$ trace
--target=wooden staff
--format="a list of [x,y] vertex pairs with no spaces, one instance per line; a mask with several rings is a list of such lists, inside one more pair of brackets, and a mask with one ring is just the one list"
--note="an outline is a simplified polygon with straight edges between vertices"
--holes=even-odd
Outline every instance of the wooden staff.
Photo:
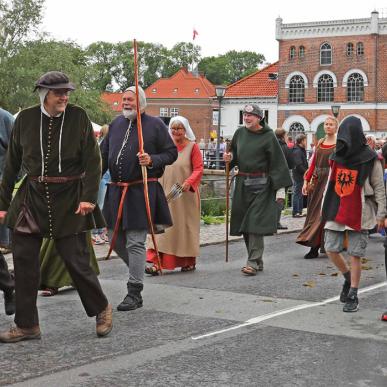
[[[231,162],[227,161],[225,166],[226,180],[226,252],[225,261],[228,262],[228,254],[229,248],[228,250],[229,240],[229,214],[230,184],[230,163]],[[226,147],[226,151],[227,153],[230,151],[228,143]]]
[[[137,43],[135,38],[133,42],[134,54],[134,69],[136,97],[137,123],[138,136],[139,146],[139,153],[142,154],[144,153],[144,148],[141,117],[141,112],[139,100],[138,68],[138,58]],[[161,261],[157,245],[151,213],[149,197],[148,185],[147,176],[147,166],[141,166],[143,182],[145,203],[148,222],[149,228],[151,233],[154,249],[156,253],[158,265],[158,269],[162,275]]]

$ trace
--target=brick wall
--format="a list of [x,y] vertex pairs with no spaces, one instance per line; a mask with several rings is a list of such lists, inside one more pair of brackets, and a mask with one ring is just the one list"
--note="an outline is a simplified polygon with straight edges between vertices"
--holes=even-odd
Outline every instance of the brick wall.
[[146,110],[147,114],[158,116],[160,115],[160,108],[178,108],[178,114],[187,118],[193,130],[198,141],[202,138],[208,140],[210,131],[216,129],[212,124],[212,115],[213,107],[217,109],[217,102],[213,105],[213,101],[208,99],[173,100],[171,99],[165,100],[148,98],[147,101],[148,105]]
[[[313,80],[316,74],[323,70],[327,70],[334,73],[337,79],[337,86],[334,90],[334,103],[343,104],[347,103],[347,89],[342,87],[343,77],[349,69],[360,69],[365,73],[368,79],[368,84],[365,88],[364,103],[387,103],[387,35],[364,35],[286,40],[279,41],[279,105],[289,104],[288,95],[289,90],[285,88],[285,80],[290,73],[297,71],[304,73],[308,80],[308,86],[305,90],[305,104],[317,104],[317,88],[313,88]],[[387,130],[387,110],[363,109],[355,110],[341,110],[340,119],[351,113],[362,115],[370,124],[372,130]],[[280,111],[278,115],[278,125],[281,126],[285,118],[293,114],[303,115],[310,123],[317,115],[331,113],[326,110],[303,111],[297,110],[284,112]],[[320,65],[320,45],[327,41],[332,46],[332,65]],[[364,56],[356,56],[356,42],[362,42],[364,46]],[[352,57],[346,56],[346,46],[350,41],[354,46],[354,53]],[[290,59],[289,54],[291,45],[296,47],[296,55],[295,59]],[[305,55],[302,59],[298,57],[298,50],[301,45],[305,47]]]

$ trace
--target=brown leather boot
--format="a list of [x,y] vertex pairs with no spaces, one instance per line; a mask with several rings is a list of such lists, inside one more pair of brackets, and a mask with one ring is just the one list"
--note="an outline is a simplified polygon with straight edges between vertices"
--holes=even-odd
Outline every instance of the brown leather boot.
[[109,303],[106,308],[100,313],[96,316],[96,332],[99,337],[102,337],[108,335],[112,329],[113,325],[112,320],[112,307]]
[[41,333],[40,328],[41,327],[37,326],[30,328],[20,328],[16,326],[12,326],[8,331],[2,332],[0,334],[0,342],[7,343],[13,343],[18,342],[23,340],[40,339],[41,337]]

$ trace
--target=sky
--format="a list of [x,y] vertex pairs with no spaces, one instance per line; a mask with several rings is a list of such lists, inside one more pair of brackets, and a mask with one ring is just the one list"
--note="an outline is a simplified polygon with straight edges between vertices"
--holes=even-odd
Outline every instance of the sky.
[[[317,2],[310,0],[239,0],[233,1],[221,0],[197,0],[188,2],[184,0],[72,0],[61,1],[57,0],[46,0],[42,30],[49,33],[53,38],[61,40],[72,40],[84,47],[93,42],[100,41],[116,42],[136,39],[140,41],[159,43],[169,48],[181,41],[192,42],[202,47],[201,57],[223,54],[230,50],[242,51],[247,50],[263,54],[268,62],[278,61],[278,43],[275,39],[275,19],[280,16],[285,24],[316,21],[369,18],[373,10],[379,10],[379,17],[387,17],[387,0],[373,0],[356,2],[352,0],[328,0]],[[198,32],[196,39],[192,41],[193,29]]]

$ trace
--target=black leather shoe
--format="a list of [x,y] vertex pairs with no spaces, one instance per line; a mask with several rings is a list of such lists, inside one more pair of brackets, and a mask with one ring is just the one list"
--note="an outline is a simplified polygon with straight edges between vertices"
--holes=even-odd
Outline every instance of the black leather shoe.
[[312,247],[308,253],[304,256],[304,259],[310,259],[317,258],[319,256],[318,249],[319,248],[314,248]]
[[120,311],[127,311],[134,310],[143,306],[143,300],[141,294],[142,289],[143,291],[143,284],[141,283],[129,283],[128,281],[127,286],[128,292],[123,301],[117,306],[117,310]]
[[127,311],[134,310],[143,306],[143,302],[142,299],[136,298],[131,297],[133,296],[127,295],[121,303],[117,306],[117,310],[120,311]]
[[281,224],[278,224],[277,227],[278,230],[287,230],[288,228],[288,227]]
[[6,292],[4,292],[4,301],[5,311],[6,315],[11,315],[15,314],[15,293],[13,289],[12,291]]

